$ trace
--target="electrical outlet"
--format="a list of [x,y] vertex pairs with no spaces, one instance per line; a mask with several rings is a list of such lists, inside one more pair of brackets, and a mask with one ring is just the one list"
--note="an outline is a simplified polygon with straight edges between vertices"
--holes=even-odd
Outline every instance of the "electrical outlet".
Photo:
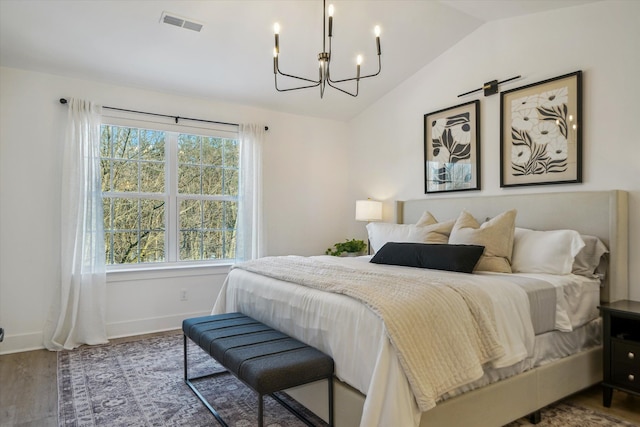
[[181,289],[180,294],[180,300],[183,301],[187,301],[188,297],[187,296],[187,290],[185,289]]

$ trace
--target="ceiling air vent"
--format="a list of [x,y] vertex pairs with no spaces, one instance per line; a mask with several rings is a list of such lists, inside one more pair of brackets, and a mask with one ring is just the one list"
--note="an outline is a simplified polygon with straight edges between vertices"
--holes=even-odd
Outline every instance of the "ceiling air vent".
[[204,24],[190,20],[186,18],[177,16],[176,14],[171,13],[164,11],[161,16],[160,22],[163,23],[183,28],[195,31],[200,32]]

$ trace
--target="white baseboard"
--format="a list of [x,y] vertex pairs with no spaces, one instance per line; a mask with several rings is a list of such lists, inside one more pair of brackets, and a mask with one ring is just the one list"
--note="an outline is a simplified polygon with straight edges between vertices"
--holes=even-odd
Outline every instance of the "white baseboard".
[[[210,311],[205,312],[198,312],[184,313],[172,315],[110,323],[106,324],[107,332],[107,337],[110,339],[147,334],[171,330],[180,329],[182,325],[182,321],[187,318],[210,315]],[[0,355],[21,352],[44,349],[42,331],[32,333],[12,335],[8,335],[5,330],[4,340],[0,345]]]
[[5,334],[4,341],[0,345],[0,355],[21,352],[43,349],[43,331],[23,334],[9,335],[5,329]]
[[189,318],[210,315],[210,311],[205,312],[199,312],[183,313],[167,316],[130,320],[122,322],[107,323],[107,335],[109,339],[119,338],[123,337],[139,335],[177,329],[181,329],[183,320]]

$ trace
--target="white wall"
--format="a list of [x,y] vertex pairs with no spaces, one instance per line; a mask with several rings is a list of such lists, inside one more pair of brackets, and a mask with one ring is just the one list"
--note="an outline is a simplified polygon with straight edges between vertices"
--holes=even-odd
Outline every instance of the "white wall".
[[[384,215],[391,220],[393,199],[423,198],[423,114],[473,99],[457,99],[458,94],[480,86],[484,82],[520,74],[524,79],[501,89],[508,89],[581,69],[584,73],[584,184],[504,189],[499,188],[499,95],[481,99],[482,192],[472,194],[505,194],[533,192],[623,189],[630,192],[630,283],[632,299],[640,300],[640,136],[636,130],[640,111],[640,54],[638,50],[640,2],[609,1],[486,24],[398,87],[349,124],[130,88],[0,67],[0,325],[6,329],[5,343],[0,344],[0,353],[41,347],[43,323],[59,273],[60,193],[61,161],[60,144],[67,110],[57,102],[60,97],[73,96],[112,106],[225,121],[264,123],[270,127],[264,158],[264,184],[268,255],[317,254],[346,237],[366,237],[364,224],[352,221],[354,200],[369,197],[387,201]],[[110,337],[177,327],[181,318],[209,311],[226,274],[226,268],[109,274],[107,323]],[[188,290],[188,301],[178,301],[181,289]]]
[[[607,1],[485,24],[402,84],[353,121],[350,128],[350,185],[351,199],[370,197],[385,201],[386,219],[393,220],[393,200],[424,198],[423,139],[423,115],[435,111],[475,99],[481,99],[481,191],[466,194],[503,194],[622,189],[630,192],[630,296],[640,301],[640,161],[640,133],[637,128],[640,117],[640,1]],[[484,97],[480,94],[461,98],[457,95],[481,86],[485,82],[495,79],[501,80],[520,74],[523,79],[499,88],[505,90],[572,72],[583,70],[583,184],[551,185],[501,189],[499,185],[499,145],[500,95]],[[354,234],[366,236],[360,224],[352,222],[351,228]],[[456,198],[466,193],[453,193]]]
[[[59,279],[61,147],[67,109],[58,102],[59,97],[75,97],[87,99],[103,105],[237,123],[262,123],[269,126],[264,154],[264,192],[268,254],[319,254],[332,244],[345,238],[349,226],[344,220],[350,213],[347,206],[346,123],[279,113],[243,106],[153,92],[9,68],[0,68],[0,324],[6,331],[5,341],[0,344],[0,353],[41,347],[43,326],[53,289]],[[182,318],[209,312],[227,271],[226,267],[109,274],[107,320],[109,337],[128,335],[178,327]],[[188,301],[180,301],[181,289],[187,289]]]

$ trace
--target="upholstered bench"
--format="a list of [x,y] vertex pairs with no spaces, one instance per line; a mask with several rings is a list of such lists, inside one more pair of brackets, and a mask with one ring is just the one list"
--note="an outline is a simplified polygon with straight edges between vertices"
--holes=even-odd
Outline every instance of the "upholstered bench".
[[193,381],[214,376],[220,373],[209,374],[193,378],[188,377],[188,339],[195,343],[244,383],[258,393],[258,426],[263,427],[263,396],[268,394],[307,424],[310,424],[302,415],[274,393],[289,388],[324,379],[328,379],[329,423],[333,427],[333,383],[334,363],[332,358],[316,349],[292,338],[256,320],[241,313],[224,314],[185,319],[182,325],[184,337],[184,378],[186,383],[207,408],[223,426],[228,426],[219,414],[196,388]]

